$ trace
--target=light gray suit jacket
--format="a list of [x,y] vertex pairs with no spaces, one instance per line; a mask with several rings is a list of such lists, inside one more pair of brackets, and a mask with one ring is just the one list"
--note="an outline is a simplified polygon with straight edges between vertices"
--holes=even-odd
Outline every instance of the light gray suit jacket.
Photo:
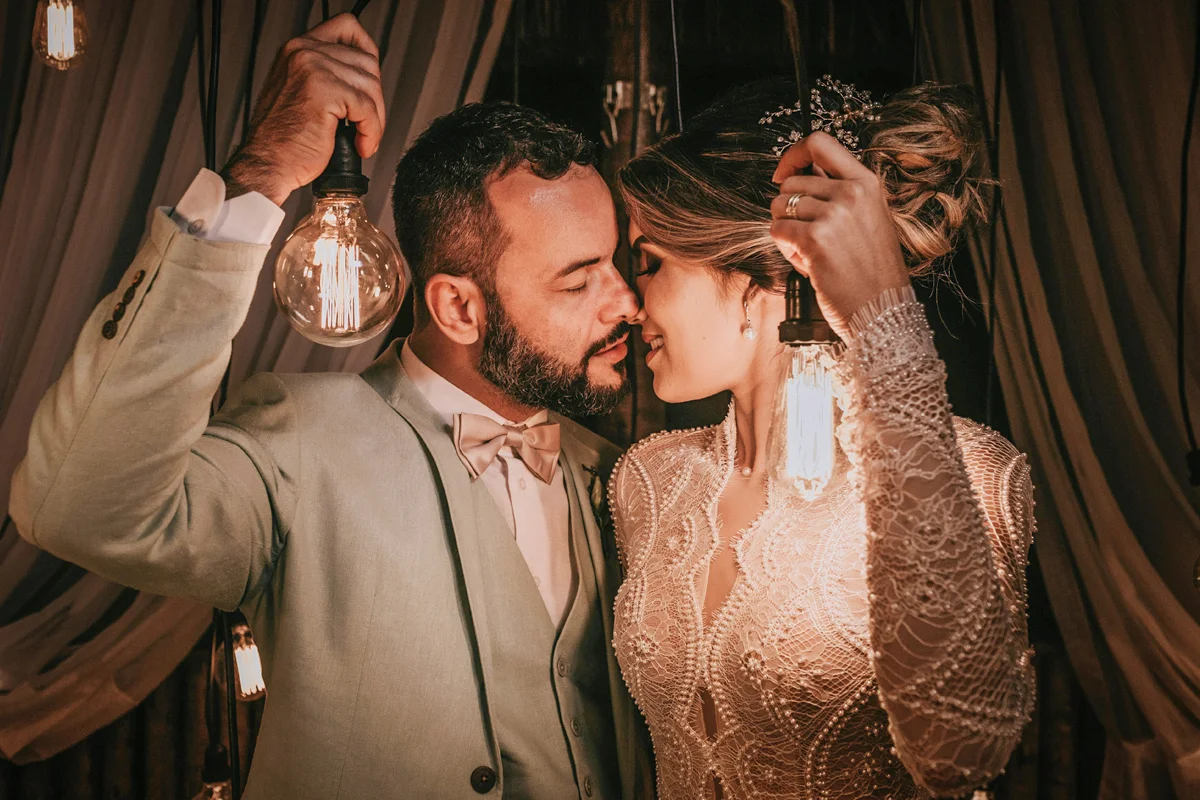
[[[482,766],[496,770],[503,791],[501,761],[489,704],[491,616],[505,612],[481,603],[482,564],[475,536],[476,527],[494,522],[496,508],[483,484],[472,482],[456,455],[446,425],[405,376],[393,347],[363,374],[255,375],[210,423],[207,409],[252,296],[267,247],[205,241],[187,236],[160,210],[142,247],[119,287],[90,317],[63,375],[42,401],[32,424],[28,453],[14,476],[10,512],[21,535],[39,547],[115,581],[147,591],[193,597],[225,609],[243,608],[259,641],[269,694],[246,798],[472,798],[471,772]],[[644,730],[610,650],[608,665],[624,797],[652,797],[653,774]],[[615,446],[560,418],[567,488],[588,512],[617,455]],[[583,514],[609,642],[612,636],[612,600],[621,578],[611,532]]]

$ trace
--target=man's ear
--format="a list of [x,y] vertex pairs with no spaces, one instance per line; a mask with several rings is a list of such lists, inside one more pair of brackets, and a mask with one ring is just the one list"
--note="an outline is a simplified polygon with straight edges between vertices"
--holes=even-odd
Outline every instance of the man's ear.
[[435,274],[426,283],[424,295],[426,307],[433,322],[448,339],[463,345],[471,345],[482,339],[486,317],[486,306],[482,293],[471,278],[442,274]]

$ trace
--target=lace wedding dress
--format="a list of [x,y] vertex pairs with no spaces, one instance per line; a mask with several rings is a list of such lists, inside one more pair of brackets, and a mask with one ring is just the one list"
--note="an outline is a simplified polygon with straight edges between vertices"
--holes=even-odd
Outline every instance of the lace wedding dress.
[[[922,307],[908,289],[885,294],[850,320],[852,334],[838,365],[843,415],[837,431],[842,453],[832,482],[811,504],[768,482],[766,508],[733,542],[739,572],[728,596],[705,624],[704,613],[709,564],[719,545],[718,500],[734,469],[735,413],[715,427],[656,434],[631,448],[615,469],[609,488],[625,579],[616,599],[614,645],[627,685],[647,720],[655,749],[660,800],[722,797],[859,800],[960,796],[1001,772],[1031,712],[1034,682],[1026,628],[1025,566],[1034,526],[1032,490],[1024,457],[997,432],[950,414],[944,375]],[[715,708],[715,728],[704,722],[703,697]]]

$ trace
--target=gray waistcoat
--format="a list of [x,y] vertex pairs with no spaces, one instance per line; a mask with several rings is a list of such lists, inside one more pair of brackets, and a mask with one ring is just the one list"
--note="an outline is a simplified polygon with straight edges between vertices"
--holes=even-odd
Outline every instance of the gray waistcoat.
[[485,592],[493,626],[491,645],[495,679],[491,686],[494,720],[502,757],[504,797],[520,800],[561,800],[565,798],[618,798],[620,794],[612,708],[603,629],[594,574],[575,493],[568,492],[571,510],[570,535],[576,587],[565,619],[556,631],[525,560],[508,527],[502,524],[481,528],[479,545],[485,564]]

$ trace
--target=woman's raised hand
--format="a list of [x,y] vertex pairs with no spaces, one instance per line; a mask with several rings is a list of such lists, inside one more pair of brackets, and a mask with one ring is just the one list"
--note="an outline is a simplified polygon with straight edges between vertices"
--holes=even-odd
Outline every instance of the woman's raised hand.
[[[910,281],[885,194],[879,178],[830,135],[817,131],[785,151],[772,180],[780,184],[780,193],[770,205],[774,222],[770,232],[777,246],[794,267],[811,280],[823,315],[839,336],[848,338],[848,322],[854,313],[887,289],[909,286]],[[800,174],[811,166],[813,175]]]

